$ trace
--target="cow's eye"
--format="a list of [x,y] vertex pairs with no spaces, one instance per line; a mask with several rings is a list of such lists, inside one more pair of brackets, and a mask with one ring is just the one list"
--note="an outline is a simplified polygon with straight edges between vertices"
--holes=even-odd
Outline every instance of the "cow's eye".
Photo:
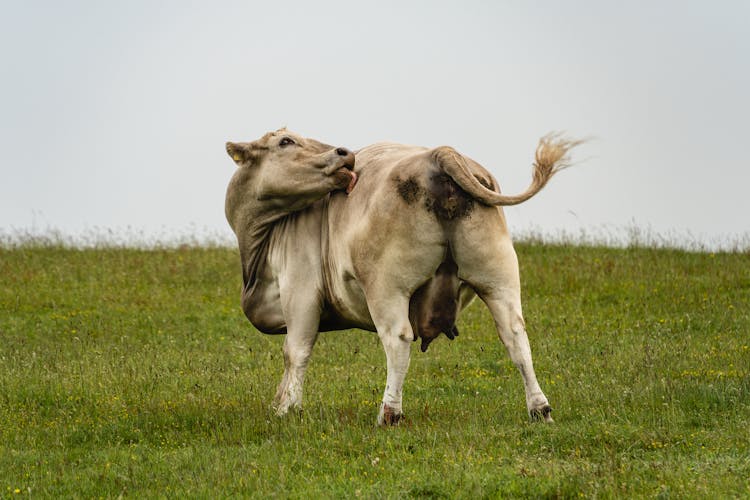
[[288,137],[283,137],[279,143],[280,148],[281,147],[285,147],[286,146],[295,144],[295,141],[292,139]]

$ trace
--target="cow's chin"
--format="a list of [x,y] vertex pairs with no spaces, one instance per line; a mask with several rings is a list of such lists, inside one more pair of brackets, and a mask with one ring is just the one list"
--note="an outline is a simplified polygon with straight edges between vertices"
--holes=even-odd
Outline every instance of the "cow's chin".
[[347,194],[351,193],[356,183],[358,178],[357,174],[345,167],[342,167],[335,171],[333,175],[336,179],[336,183],[339,189],[345,189]]

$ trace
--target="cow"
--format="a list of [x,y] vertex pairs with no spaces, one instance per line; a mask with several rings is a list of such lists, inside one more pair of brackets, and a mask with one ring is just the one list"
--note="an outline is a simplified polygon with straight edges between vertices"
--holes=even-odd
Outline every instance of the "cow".
[[554,135],[541,138],[536,152],[531,185],[519,195],[502,195],[494,177],[478,163],[447,146],[431,148],[381,142],[353,152],[345,148],[331,146],[282,128],[251,142],[226,142],[226,150],[237,166],[226,191],[225,215],[237,238],[242,269],[241,307],[249,320],[261,333],[286,335],[283,346],[284,372],[273,402],[277,415],[283,415],[293,408],[301,408],[305,372],[319,332],[355,328],[377,332],[386,355],[386,383],[377,418],[379,425],[396,425],[402,420],[402,389],[409,364],[411,344],[420,337],[422,352],[442,333],[453,339],[459,333],[455,325],[458,314],[476,295],[488,306],[499,336],[523,380],[528,414],[535,420],[552,421],[550,405],[537,380],[522,312],[518,262],[501,206],[516,205],[537,194],[554,174],[569,165],[569,150],[579,143]]

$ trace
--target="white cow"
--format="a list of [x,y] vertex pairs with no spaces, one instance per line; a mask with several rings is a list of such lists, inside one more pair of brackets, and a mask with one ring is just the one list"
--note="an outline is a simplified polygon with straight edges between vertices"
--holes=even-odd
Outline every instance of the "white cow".
[[318,332],[354,328],[377,331],[387,358],[387,380],[378,416],[378,424],[397,424],[402,416],[402,388],[409,364],[411,343],[420,336],[423,350],[442,332],[454,338],[456,316],[476,294],[486,303],[494,319],[496,330],[523,378],[528,413],[552,422],[548,401],[537,382],[521,308],[518,264],[501,206],[519,204],[536,194],[556,172],[567,165],[567,151],[578,143],[553,137],[542,138],[537,149],[532,184],[523,194],[512,196],[500,194],[498,184],[486,169],[449,147],[427,148],[382,142],[362,149],[355,154],[346,149],[329,146],[283,129],[268,133],[254,142],[226,144],[226,149],[238,167],[228,186],[225,209],[227,218],[238,239],[243,274],[242,307],[250,322],[263,333],[286,334],[283,350],[286,369],[274,399],[279,416],[293,407],[301,407],[304,375]]

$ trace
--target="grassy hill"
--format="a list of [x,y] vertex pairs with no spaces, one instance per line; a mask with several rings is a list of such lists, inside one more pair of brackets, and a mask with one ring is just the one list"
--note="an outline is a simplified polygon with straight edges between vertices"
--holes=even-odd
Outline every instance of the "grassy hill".
[[282,373],[281,338],[261,335],[248,324],[239,307],[239,259],[234,249],[192,248],[145,250],[111,248],[80,250],[51,245],[0,248],[0,496],[192,496],[535,497],[621,496],[729,497],[750,495],[750,253],[699,253],[647,248],[614,249],[560,245],[518,244],[525,314],[539,380],[554,408],[555,425],[531,424],[526,416],[521,379],[496,336],[486,309],[478,300],[460,318],[461,335],[454,342],[439,338],[424,355],[415,347],[403,397],[407,421],[398,428],[377,428],[374,423],[385,380],[385,359],[376,334],[356,330],[321,334],[307,375],[304,413],[278,419],[269,406]]

